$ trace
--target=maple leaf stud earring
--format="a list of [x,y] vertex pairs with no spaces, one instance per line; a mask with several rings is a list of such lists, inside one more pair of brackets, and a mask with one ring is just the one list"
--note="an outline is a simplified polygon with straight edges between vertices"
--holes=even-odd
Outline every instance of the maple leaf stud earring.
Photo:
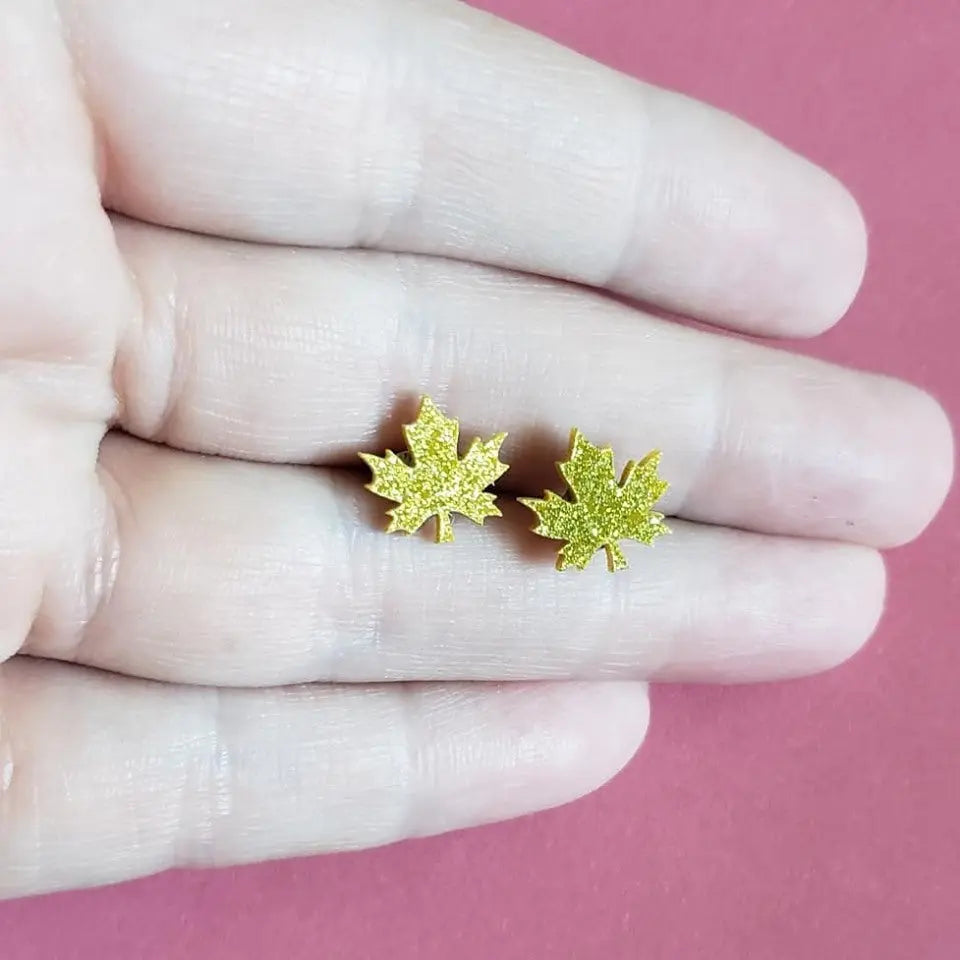
[[616,479],[612,449],[598,447],[589,442],[578,429],[573,429],[568,460],[556,464],[570,491],[565,497],[547,490],[543,499],[520,498],[520,502],[535,513],[539,521],[533,532],[544,537],[566,541],[558,554],[557,569],[562,570],[572,566],[584,570],[598,549],[605,549],[610,573],[626,568],[628,563],[618,544],[621,539],[633,539],[649,545],[670,529],[664,524],[664,515],[652,509],[670,485],[657,474],[661,456],[660,451],[653,451],[640,461],[629,461],[618,484]]
[[415,423],[402,427],[408,450],[400,455],[387,449],[384,457],[363,453],[359,455],[372,471],[374,480],[366,486],[369,491],[399,505],[387,511],[390,521],[387,532],[414,533],[431,517],[436,517],[436,543],[451,542],[454,538],[450,513],[458,513],[481,525],[487,517],[503,515],[495,504],[495,495],[485,490],[508,470],[508,466],[499,460],[499,450],[507,434],[501,433],[486,441],[474,438],[462,460],[459,455],[459,425],[458,420],[446,417],[429,397],[423,397]]

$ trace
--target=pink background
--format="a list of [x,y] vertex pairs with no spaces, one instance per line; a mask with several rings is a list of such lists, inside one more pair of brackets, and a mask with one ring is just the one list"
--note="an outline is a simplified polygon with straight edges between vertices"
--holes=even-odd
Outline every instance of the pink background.
[[[613,784],[584,802],[522,821],[369,853],[203,874],[172,874],[119,887],[0,905],[0,960],[127,960],[391,958],[395,960],[538,960],[542,958],[633,960],[843,958],[847,960],[953,960],[960,955],[960,501],[956,494],[927,536],[890,557],[891,587],[888,613],[877,638],[855,661],[826,676],[802,682],[750,688],[673,688],[654,691],[654,727],[642,754]],[[487,0],[487,6],[626,71],[689,92],[743,115],[840,174],[861,198],[872,230],[872,258],[865,289],[844,325],[809,349],[824,356],[914,379],[940,396],[960,422],[960,111],[960,3],[950,0],[647,0]]]

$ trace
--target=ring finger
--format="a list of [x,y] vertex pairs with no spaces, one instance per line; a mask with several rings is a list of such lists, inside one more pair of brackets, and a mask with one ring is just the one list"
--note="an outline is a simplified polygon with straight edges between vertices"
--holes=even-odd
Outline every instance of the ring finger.
[[251,686],[323,680],[356,682],[385,680],[599,678],[741,681],[803,674],[829,667],[849,656],[871,632],[882,606],[884,577],[879,555],[865,547],[754,534],[681,522],[653,548],[630,550],[631,567],[611,577],[599,562],[581,574],[558,575],[551,560],[552,544],[532,537],[520,508],[504,503],[506,520],[480,528],[460,523],[453,546],[438,546],[425,537],[384,536],[381,509],[345,471],[244,463],[193,455],[112,434],[101,450],[101,467],[115,520],[84,563],[99,572],[102,594],[98,611],[82,629],[46,616],[30,636],[25,653],[77,661],[117,672],[179,682]]

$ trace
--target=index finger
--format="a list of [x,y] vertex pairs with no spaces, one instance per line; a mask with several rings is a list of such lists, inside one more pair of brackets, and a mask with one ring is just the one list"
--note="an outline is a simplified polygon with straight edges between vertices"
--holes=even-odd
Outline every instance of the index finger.
[[369,247],[452,256],[582,282],[754,333],[801,336],[818,332],[841,316],[860,285],[866,238],[857,205],[832,177],[735,118],[673,93],[642,84],[489,15],[443,0],[287,0],[269,5],[248,0],[185,0],[145,5],[136,0],[78,0],[65,11],[68,36],[101,141],[105,198],[110,207],[139,219],[236,238],[290,244]]

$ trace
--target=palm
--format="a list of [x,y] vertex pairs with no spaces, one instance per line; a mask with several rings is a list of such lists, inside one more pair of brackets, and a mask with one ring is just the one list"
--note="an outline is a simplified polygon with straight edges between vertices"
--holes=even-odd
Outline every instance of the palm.
[[[950,433],[937,406],[916,389],[663,321],[584,289],[589,285],[759,335],[812,335],[838,319],[859,284],[864,240],[856,208],[833,180],[727,116],[628,80],[456,4],[379,0],[353,4],[61,2],[0,1],[0,392],[0,651],[0,684],[0,889],[10,894],[122,878],[179,863],[225,862],[368,844],[504,817],[569,799],[602,782],[633,752],[646,730],[645,679],[757,680],[825,668],[851,654],[869,633],[882,605],[883,568],[874,549],[914,537],[937,509],[950,479]],[[509,493],[540,494],[574,424],[627,459],[661,447],[674,534],[612,578],[600,564],[562,577],[552,569],[552,546],[518,536],[530,518],[508,504],[501,524],[459,530],[454,546],[386,536],[350,465],[358,452],[393,444],[422,391],[462,418],[466,435],[508,432]],[[471,684],[520,678],[558,681],[537,686]]]

